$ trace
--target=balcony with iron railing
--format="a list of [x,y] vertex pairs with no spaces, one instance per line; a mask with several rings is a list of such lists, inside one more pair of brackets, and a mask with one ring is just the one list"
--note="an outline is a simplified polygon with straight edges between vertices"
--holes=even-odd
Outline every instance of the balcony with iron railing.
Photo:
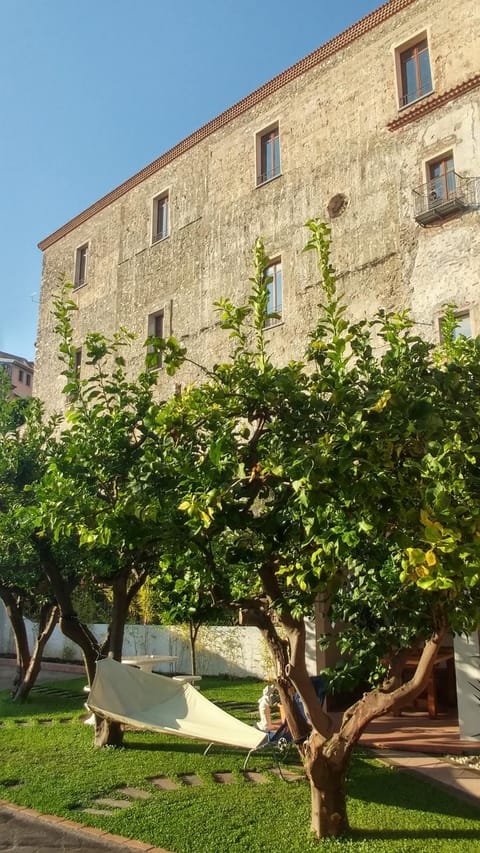
[[443,175],[431,179],[413,190],[415,210],[415,219],[420,225],[425,225],[440,221],[454,214],[468,209],[477,206],[480,198],[480,179],[463,177],[455,172],[451,171]]

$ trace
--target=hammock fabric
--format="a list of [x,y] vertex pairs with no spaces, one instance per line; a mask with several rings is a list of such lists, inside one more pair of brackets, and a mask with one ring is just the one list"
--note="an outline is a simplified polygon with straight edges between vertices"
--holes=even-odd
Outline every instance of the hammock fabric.
[[92,712],[106,718],[143,730],[154,731],[252,750],[264,744],[267,739],[265,733],[236,719],[212,703],[190,684],[182,683],[161,675],[148,673],[108,658],[98,662],[94,681],[87,704]]

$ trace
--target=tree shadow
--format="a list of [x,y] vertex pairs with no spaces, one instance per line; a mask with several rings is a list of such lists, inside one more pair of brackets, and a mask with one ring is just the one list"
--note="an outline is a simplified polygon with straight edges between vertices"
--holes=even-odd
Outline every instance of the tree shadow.
[[[207,741],[201,743],[186,739],[182,740],[169,740],[164,742],[158,741],[136,740],[124,740],[123,746],[128,750],[165,753],[181,753],[202,756],[208,745]],[[216,758],[227,756],[243,760],[247,751],[214,743],[214,750],[207,755],[215,755]]]
[[427,829],[423,830],[393,829],[362,829],[357,827],[352,829],[348,837],[351,842],[351,840],[358,841],[419,840],[431,841],[432,840],[449,840],[453,842],[457,841],[470,840],[478,841],[479,837],[479,832],[478,828],[468,829]]
[[[456,793],[445,788],[441,783],[404,769],[377,764],[374,756],[357,754],[349,774],[347,790],[348,796],[355,800],[390,807],[461,819],[466,818],[480,820],[480,806]],[[416,837],[417,829],[392,830],[393,836],[388,835],[389,830],[380,831],[379,837],[403,837],[408,833],[408,837]],[[435,837],[436,830],[428,830],[426,837]],[[456,833],[453,829],[445,834],[447,838]],[[417,837],[421,839],[423,830],[419,828]],[[475,836],[479,837],[478,829]]]

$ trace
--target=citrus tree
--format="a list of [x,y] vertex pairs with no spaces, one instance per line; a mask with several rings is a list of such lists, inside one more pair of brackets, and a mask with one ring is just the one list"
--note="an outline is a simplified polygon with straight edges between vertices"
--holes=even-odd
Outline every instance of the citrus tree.
[[[278,367],[268,352],[268,260],[261,241],[257,241],[252,293],[246,305],[239,307],[224,299],[218,306],[222,325],[232,338],[231,360],[214,367],[203,383],[185,391],[156,414],[150,425],[160,444],[171,436],[170,466],[175,478],[178,501],[191,540],[206,559],[198,568],[208,590],[229,588],[230,599],[238,602],[246,619],[262,628],[276,661],[281,695],[290,725],[298,741],[312,790],[312,828],[318,837],[343,834],[349,829],[344,787],[351,754],[366,726],[376,717],[409,704],[425,688],[441,645],[449,631],[469,630],[479,620],[480,542],[478,413],[480,409],[479,342],[454,339],[446,328],[446,343],[437,349],[413,333],[413,323],[407,314],[380,315],[367,322],[350,323],[331,268],[329,228],[312,220],[307,250],[317,253],[322,302],[304,362]],[[305,656],[305,621],[319,596],[329,617],[341,625],[337,640],[343,661],[333,681],[370,682],[371,688],[344,713],[338,729],[319,703],[307,672]],[[415,673],[406,684],[400,679],[405,657],[412,644],[422,649]],[[156,479],[156,443],[153,439],[143,461],[154,492]],[[308,717],[308,732],[297,716],[291,686],[299,693]]]
[[[129,611],[149,575],[154,574],[165,548],[178,549],[179,543],[175,521],[180,515],[173,497],[174,484],[168,466],[168,440],[162,444],[156,437],[157,491],[145,501],[143,496],[148,483],[144,481],[143,455],[151,440],[149,424],[162,406],[154,397],[157,372],[146,367],[136,379],[129,379],[125,358],[132,336],[122,329],[110,339],[94,331],[87,336],[82,347],[85,375],[80,377],[76,364],[76,348],[73,344],[72,314],[77,308],[69,297],[67,284],[57,296],[54,306],[61,361],[65,378],[66,426],[58,436],[55,450],[35,491],[35,522],[40,536],[56,544],[73,538],[77,542],[82,559],[80,578],[107,594],[111,604],[111,617],[106,638],[100,643],[73,614],[63,612],[63,603],[69,608],[61,575],[51,566],[47,575],[60,609],[62,630],[82,648],[90,684],[94,678],[97,658],[108,655],[121,661],[125,625]],[[95,741],[97,745],[117,745],[122,742],[123,730],[119,723],[97,718]]]
[[[19,408],[18,401],[10,396],[10,384],[0,370],[0,595],[10,622],[16,646],[17,672],[11,695],[18,700],[25,700],[40,670],[42,653],[58,619],[57,603],[44,575],[34,527],[25,523],[24,516],[32,501],[31,487],[42,476],[52,444],[55,420],[43,424],[41,406],[36,399]],[[32,648],[26,621],[27,617],[37,629]],[[57,552],[57,559],[61,562],[67,557]]]

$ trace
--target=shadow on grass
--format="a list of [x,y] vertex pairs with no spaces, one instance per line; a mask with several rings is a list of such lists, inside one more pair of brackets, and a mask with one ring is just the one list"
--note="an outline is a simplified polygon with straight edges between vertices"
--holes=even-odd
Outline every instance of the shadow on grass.
[[207,759],[213,755],[216,759],[226,757],[240,759],[244,761],[247,751],[217,744],[214,744],[213,748],[205,757],[203,755],[208,745],[207,742],[200,743],[184,740],[161,742],[151,742],[139,740],[125,740],[123,746],[126,750],[131,751],[169,753],[169,752],[195,755]]
[[[377,760],[373,757],[357,753],[349,775],[347,790],[352,799],[374,805],[405,809],[414,812],[436,814],[446,817],[480,819],[480,802],[478,808],[474,803],[459,799],[454,792],[449,792],[440,784],[402,769],[393,768],[378,764]],[[378,837],[392,838],[401,837],[406,833],[411,837],[417,837],[416,830],[393,830],[385,829]],[[447,830],[445,836],[441,834],[433,837],[451,837]],[[418,838],[423,838],[420,828]],[[393,833],[390,837],[389,832]]]
[[187,753],[201,755],[204,751],[207,745],[195,744],[182,741],[177,742],[169,741],[164,743],[160,742],[132,741],[124,740],[123,747],[129,751],[162,752],[170,752]]
[[450,840],[453,842],[467,840],[479,840],[479,835],[478,828],[469,830],[465,829],[458,830],[454,829],[427,829],[423,830],[393,829],[377,829],[373,830],[356,828],[351,830],[348,841],[369,841],[418,840]]

